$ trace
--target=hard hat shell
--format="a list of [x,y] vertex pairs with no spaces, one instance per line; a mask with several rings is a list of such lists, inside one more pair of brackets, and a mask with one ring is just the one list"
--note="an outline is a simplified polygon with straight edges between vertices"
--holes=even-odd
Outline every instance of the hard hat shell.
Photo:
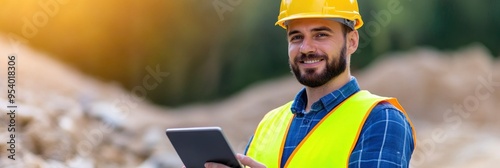
[[274,24],[280,26],[286,29],[285,22],[291,20],[295,19],[308,18],[340,18],[349,20],[355,22],[354,28],[359,29],[363,24],[359,10],[357,0],[281,0],[280,11],[278,18],[278,21]]

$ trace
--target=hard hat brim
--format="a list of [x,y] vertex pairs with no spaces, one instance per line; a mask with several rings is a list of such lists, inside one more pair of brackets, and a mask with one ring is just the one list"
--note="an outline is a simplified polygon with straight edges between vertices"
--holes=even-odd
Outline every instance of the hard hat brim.
[[314,14],[295,14],[281,19],[276,22],[275,25],[279,25],[280,26],[286,30],[287,28],[285,24],[288,21],[296,19],[300,19],[319,18],[329,18],[336,19],[338,18],[343,19],[347,19],[353,21],[355,21],[354,29],[358,29],[363,25],[363,21],[358,16],[357,18],[355,14],[348,18],[344,16],[346,15],[334,15]]

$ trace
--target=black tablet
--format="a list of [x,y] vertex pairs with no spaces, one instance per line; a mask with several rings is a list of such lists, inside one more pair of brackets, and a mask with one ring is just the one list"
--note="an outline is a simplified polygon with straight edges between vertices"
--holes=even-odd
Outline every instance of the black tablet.
[[243,168],[237,159],[236,160],[235,154],[227,142],[220,127],[192,127],[190,128],[170,128],[166,130],[166,134],[186,168],[203,168],[206,162],[214,162],[223,164],[233,168]]

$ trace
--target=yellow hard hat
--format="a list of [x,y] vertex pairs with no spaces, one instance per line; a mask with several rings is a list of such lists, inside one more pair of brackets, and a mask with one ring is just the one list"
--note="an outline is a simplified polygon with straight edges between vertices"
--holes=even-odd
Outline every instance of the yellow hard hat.
[[359,10],[357,0],[281,0],[280,11],[278,18],[278,20],[275,25],[278,25],[286,29],[286,21],[303,18],[331,18],[344,24],[354,29],[359,29],[363,24]]

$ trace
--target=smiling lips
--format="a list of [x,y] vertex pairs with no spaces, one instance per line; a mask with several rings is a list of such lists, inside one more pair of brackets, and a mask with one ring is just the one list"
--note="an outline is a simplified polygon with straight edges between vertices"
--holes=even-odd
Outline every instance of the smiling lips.
[[312,60],[300,61],[300,63],[307,64],[311,64],[319,62],[323,60],[324,59],[314,59],[316,60]]
[[316,68],[322,64],[322,62],[326,59],[317,58],[313,58],[315,59],[308,59],[300,61],[298,62],[300,63],[299,66],[303,68],[309,69],[312,68]]

